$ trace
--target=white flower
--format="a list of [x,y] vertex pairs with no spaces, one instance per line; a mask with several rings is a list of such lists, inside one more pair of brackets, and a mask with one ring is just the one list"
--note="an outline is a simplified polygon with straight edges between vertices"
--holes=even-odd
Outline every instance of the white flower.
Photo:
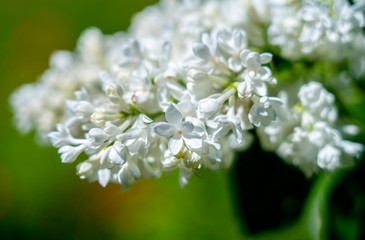
[[97,175],[98,173],[98,180],[101,186],[105,187],[108,183],[110,181],[111,175],[111,171],[109,169],[106,168],[98,170]]
[[210,117],[214,116],[215,114],[219,112],[222,107],[223,103],[231,96],[237,91],[235,89],[231,89],[229,90],[223,94],[216,94],[204,99],[200,100],[198,106],[198,110],[209,118]]
[[109,147],[104,150],[101,156],[100,163],[103,164],[107,162],[113,164],[123,164],[126,162],[127,158],[127,149],[125,145],[119,141],[115,141],[113,145]]
[[131,161],[129,161],[124,164],[123,164],[118,173],[118,180],[120,184],[122,184],[123,189],[125,189],[129,188],[129,186],[139,179],[141,175],[141,173],[137,165]]
[[92,128],[88,133],[86,137],[90,142],[90,148],[98,149],[99,148],[103,146],[108,136],[108,135],[104,130],[97,128]]
[[282,104],[281,100],[279,98],[271,97],[260,97],[262,98],[258,98],[252,107],[249,113],[248,117],[251,123],[258,127],[262,126],[266,126],[270,124],[272,122],[276,120],[277,116],[281,117],[280,116],[280,108]]
[[120,85],[116,83],[112,76],[108,72],[104,71],[101,71],[99,74],[100,79],[103,87],[103,89],[109,98],[111,102],[115,103],[119,103],[121,100],[121,96],[123,96],[123,90]]
[[74,162],[79,155],[85,150],[87,146],[85,145],[80,145],[76,147],[75,147],[67,145],[62,147],[57,152],[61,154],[61,159],[63,163],[70,163]]
[[134,155],[138,153],[141,157],[146,157],[148,153],[148,150],[151,136],[150,135],[150,128],[145,124],[150,123],[153,121],[151,119],[144,115],[140,115],[130,130],[129,130],[124,133],[117,136],[117,139],[122,140],[124,141],[126,146],[127,146],[129,154],[133,156]]
[[243,139],[243,130],[241,127],[241,122],[239,118],[235,115],[234,110],[234,106],[230,107],[226,115],[220,115],[215,118],[214,121],[216,121],[219,123],[217,127],[217,129],[213,134],[212,138],[215,139],[219,139],[227,135],[227,134],[231,129],[236,139],[238,144],[242,143]]
[[181,187],[183,187],[187,184],[189,179],[193,176],[193,172],[196,170],[201,168],[201,156],[198,154],[189,150],[185,147],[178,156],[174,155],[169,151],[165,151],[164,155],[164,159],[162,162],[163,166],[169,171],[173,170],[177,168],[180,170],[179,177],[179,183]]
[[53,132],[51,132],[48,136],[53,146],[58,148],[61,147],[65,145],[82,143],[83,141],[80,142],[73,138],[68,128],[61,124],[57,124],[57,131]]
[[254,95],[255,94],[258,96],[267,96],[267,88],[266,83],[260,80],[253,80],[247,76],[246,72],[243,75],[244,80],[242,82],[238,83],[237,89],[238,95],[241,99],[251,99]]
[[276,79],[272,77],[272,73],[270,69],[265,66],[263,67],[260,65],[269,63],[272,59],[272,54],[268,53],[264,53],[260,54],[256,52],[253,52],[247,49],[243,51],[242,51],[240,55],[241,60],[244,67],[246,67],[246,71],[248,76],[251,80],[259,80],[265,82],[272,83],[276,83]]
[[193,150],[200,150],[202,147],[202,140],[201,136],[194,131],[194,126],[191,122],[187,121],[182,122],[182,117],[181,112],[173,105],[175,104],[170,104],[166,111],[165,116],[168,123],[161,122],[153,124],[153,130],[159,135],[165,137],[171,137],[169,141],[168,147],[171,153],[174,155],[178,154],[181,150],[185,142],[187,147]]
[[332,123],[337,120],[337,110],[334,104],[334,96],[325,89],[323,87],[320,83],[311,81],[307,84],[303,85],[298,92],[298,96],[302,105],[310,111],[310,113],[319,119],[328,121]]
[[90,64],[98,64],[102,63],[103,59],[104,51],[104,44],[103,37],[104,37],[102,33],[99,29],[95,28],[89,28],[83,32],[78,41],[78,51],[82,60]]
[[202,43],[195,43],[193,46],[193,52],[196,57],[206,62],[210,61],[212,58],[212,56],[208,47],[208,46]]
[[205,143],[204,148],[203,150],[205,154],[205,158],[203,158],[203,160],[205,159],[207,160],[203,163],[206,165],[211,169],[214,170],[218,169],[220,166],[221,161],[222,163],[223,154],[221,150],[221,145],[219,142],[219,141],[208,139],[203,143]]
[[185,168],[181,168],[180,170],[179,177],[179,183],[181,187],[183,187],[188,183],[189,179],[193,176],[193,172],[190,170]]
[[293,111],[289,105],[288,98],[288,94],[285,90],[281,90],[278,95],[283,104],[281,108],[280,107],[282,117],[276,121],[267,126],[263,127],[257,129],[257,133],[259,138],[261,147],[265,150],[270,151],[275,151],[278,147],[292,131],[294,127],[298,124],[297,116],[293,112]]
[[94,167],[92,163],[90,162],[85,161],[77,165],[77,175],[79,175],[81,179],[85,179],[86,178],[93,174],[94,169],[92,168]]
[[228,56],[227,63],[229,68],[234,71],[238,72],[242,70],[243,66],[241,62],[240,57],[241,52],[247,48],[247,39],[246,34],[244,31],[236,29],[231,30],[225,29],[225,30],[218,32],[218,42],[217,40],[219,49],[222,51],[223,58],[224,57]]
[[340,157],[341,153],[340,150],[329,144],[322,148],[318,154],[318,158],[317,163],[319,167],[324,169],[333,170],[337,168],[340,164]]

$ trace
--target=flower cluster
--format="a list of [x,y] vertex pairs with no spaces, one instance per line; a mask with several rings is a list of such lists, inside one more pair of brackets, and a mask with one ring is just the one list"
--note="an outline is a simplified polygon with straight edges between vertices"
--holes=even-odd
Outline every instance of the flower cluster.
[[271,61],[272,55],[268,53],[260,54],[247,49],[246,33],[242,30],[234,29],[215,30],[210,34],[202,34],[202,41],[192,44],[192,54],[180,68],[170,59],[171,45],[167,42],[156,42],[153,48],[135,39],[131,39],[121,44],[121,51],[113,66],[99,73],[101,87],[99,93],[92,93],[84,88],[75,92],[75,100],[66,100],[68,116],[64,124],[57,125],[57,131],[49,134],[52,144],[58,148],[63,162],[71,163],[84,151],[90,158],[78,165],[78,173],[82,178],[97,179],[104,186],[110,181],[121,183],[125,188],[141,177],[157,177],[164,171],[170,171],[176,168],[180,168],[180,184],[184,186],[196,170],[204,167],[215,169],[225,166],[229,166],[233,155],[227,156],[223,153],[232,148],[244,148],[249,146],[251,138],[247,131],[255,126],[266,126],[279,117],[282,103],[279,98],[267,96],[267,84],[276,84],[269,68],[264,65]]
[[[266,2],[259,6],[255,1],[243,0],[215,1],[166,1],[150,7],[136,15],[129,32],[106,36],[94,28],[85,31],[81,36],[75,52],[61,51],[51,56],[50,67],[37,83],[23,86],[12,95],[11,100],[18,129],[26,131],[34,128],[43,140],[49,139],[61,155],[62,162],[71,163],[80,158],[85,158],[77,166],[77,173],[81,178],[99,182],[104,187],[110,182],[120,183],[125,190],[140,178],[156,178],[175,169],[180,170],[179,183],[183,187],[199,168],[215,170],[231,166],[234,158],[234,151],[243,151],[249,148],[255,133],[264,149],[274,151],[285,160],[299,167],[309,176],[320,169],[332,171],[339,167],[350,165],[361,153],[364,146],[343,139],[338,129],[338,114],[334,95],[327,91],[321,83],[304,79],[307,83],[299,87],[282,86],[277,96],[270,91],[278,83],[272,72],[273,55],[266,50],[268,43],[282,47],[282,58],[287,62],[294,56],[321,56],[326,47],[345,49],[354,44],[357,38],[365,39],[361,30],[363,15],[357,6],[338,8],[338,0],[333,6],[305,1],[289,6],[281,6]],[[290,16],[302,24],[294,35],[285,26]],[[307,36],[312,30],[321,31],[311,39]],[[355,55],[356,48],[345,55],[347,59]],[[320,11],[324,6],[331,7],[327,12]],[[362,74],[361,66],[357,66],[357,73]],[[327,35],[329,30],[339,38]],[[318,17],[322,19],[320,26],[316,24]],[[291,14],[301,15],[300,20]],[[278,14],[279,9],[287,14]],[[269,35],[269,42],[264,38]]]
[[361,1],[355,5],[351,5],[347,0],[327,0],[323,1],[311,0],[294,0],[292,1],[277,1],[271,4],[270,24],[267,31],[270,43],[281,48],[283,56],[292,59],[301,59],[305,58],[312,59],[320,59],[335,62],[346,60],[350,61],[349,66],[356,76],[363,74],[365,70],[365,54],[364,49],[365,41],[363,29],[365,25],[365,18],[363,13],[365,6],[365,2]]
[[[310,82],[300,87],[298,94],[299,101],[293,106],[288,106],[287,99],[284,93],[283,100],[287,103],[285,108],[287,119],[286,121],[278,121],[268,126],[259,129],[258,133],[263,147],[268,150],[276,150],[279,156],[291,163],[297,166],[309,177],[320,169],[332,171],[341,166],[352,166],[355,158],[358,158],[363,149],[363,145],[349,141],[343,140],[340,132],[333,127],[337,121],[337,109],[334,104],[334,96],[323,88],[321,84],[317,82]],[[355,128],[357,127],[349,125],[348,128]]]

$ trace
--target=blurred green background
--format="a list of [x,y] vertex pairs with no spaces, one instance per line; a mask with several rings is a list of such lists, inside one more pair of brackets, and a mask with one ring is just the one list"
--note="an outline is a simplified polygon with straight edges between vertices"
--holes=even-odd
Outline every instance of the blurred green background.
[[364,162],[355,170],[345,170],[331,176],[323,175],[308,180],[295,168],[288,166],[271,154],[261,152],[257,143],[248,154],[240,154],[238,163],[234,169],[216,172],[200,171],[183,190],[179,187],[176,172],[157,180],[142,180],[126,192],[119,191],[119,186],[111,184],[104,188],[97,184],[78,179],[75,173],[75,165],[62,164],[56,149],[36,145],[33,134],[23,136],[16,131],[11,122],[12,116],[8,101],[9,94],[18,86],[35,81],[48,66],[49,55],[55,50],[64,49],[73,50],[80,33],[89,26],[96,26],[106,34],[128,29],[132,15],[157,1],[139,0],[123,0],[119,1],[103,0],[92,1],[0,0],[0,102],[2,110],[0,124],[0,239],[191,239],[253,239],[292,239],[360,239],[364,238],[365,189],[362,176],[365,171]]

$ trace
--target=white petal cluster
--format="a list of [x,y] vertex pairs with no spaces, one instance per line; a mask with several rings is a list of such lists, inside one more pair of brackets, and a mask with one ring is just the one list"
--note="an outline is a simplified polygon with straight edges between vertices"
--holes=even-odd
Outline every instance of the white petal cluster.
[[319,82],[311,82],[300,87],[297,97],[299,101],[296,105],[290,103],[284,90],[277,96],[271,95],[270,86],[275,86],[277,81],[270,67],[275,56],[267,51],[269,44],[280,47],[285,60],[302,57],[328,59],[341,61],[345,58],[359,64],[353,67],[360,73],[363,54],[354,54],[355,45],[362,49],[363,14],[360,14],[361,5],[348,6],[339,0],[330,3],[305,0],[289,4],[273,3],[269,1],[235,0],[220,1],[196,0],[164,0],[136,15],[128,32],[106,36],[93,27],[82,33],[75,52],[61,51],[51,57],[50,66],[37,83],[24,85],[10,97],[19,130],[28,131],[34,128],[44,140],[46,135],[61,155],[62,162],[71,163],[81,159],[77,166],[77,173],[81,178],[99,182],[104,187],[110,182],[119,183],[124,190],[141,178],[158,178],[164,173],[179,170],[179,183],[183,187],[198,169],[205,168],[215,170],[228,167],[232,164],[235,152],[248,149],[253,139],[252,129],[256,129],[261,145],[268,150],[275,151],[286,160],[298,166],[309,175],[319,169],[332,170],[351,163],[362,152],[362,145],[344,140],[339,131],[335,130],[338,116],[334,97]]
[[309,176],[321,169],[332,171],[341,166],[349,166],[353,165],[355,159],[359,157],[363,151],[363,145],[345,140],[342,137],[341,133],[336,129],[337,117],[337,109],[334,104],[334,96],[325,89],[320,83],[312,81],[304,85],[299,89],[298,94],[299,102],[294,106],[289,106],[285,103],[285,108],[287,119],[286,121],[279,121],[259,130],[259,135],[264,148],[268,150],[276,151],[279,156],[302,169],[305,174]]
[[268,29],[269,42],[273,45],[281,47],[282,55],[291,59],[319,59],[340,62],[346,60],[350,61],[350,67],[358,77],[364,73],[364,69],[365,37],[363,29],[365,25],[365,20],[363,12],[365,7],[364,1],[361,1],[351,6],[348,0],[326,0],[322,1],[312,0],[294,0],[292,1],[269,1],[271,16]]
[[[49,134],[50,139],[61,155],[62,162],[69,163],[74,162],[83,151],[89,158],[77,166],[80,177],[98,181],[103,187],[109,182],[121,183],[124,189],[140,178],[159,177],[162,172],[168,172],[174,169],[180,169],[179,183],[184,186],[196,170],[204,167],[214,170],[231,165],[233,155],[228,153],[233,149],[244,149],[249,147],[252,138],[248,132],[254,126],[265,126],[276,120],[281,106],[281,99],[267,96],[267,83],[272,84],[276,83],[269,68],[264,65],[270,62],[272,55],[268,53],[260,54],[247,49],[246,33],[241,29],[213,29],[211,33],[202,34],[202,40],[191,45],[192,56],[181,66],[170,58],[173,46],[169,42],[151,39],[147,42],[130,38],[120,44],[120,55],[114,55],[110,66],[105,70],[99,71],[100,86],[99,91],[93,92],[83,88],[75,92],[75,99],[66,101],[68,115],[63,124],[57,125],[57,130]],[[236,92],[244,84],[252,84],[252,93],[243,95]]]

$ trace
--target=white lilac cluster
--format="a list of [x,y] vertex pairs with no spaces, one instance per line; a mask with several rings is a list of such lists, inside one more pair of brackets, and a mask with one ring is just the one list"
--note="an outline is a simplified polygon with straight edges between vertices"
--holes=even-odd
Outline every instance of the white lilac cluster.
[[[335,103],[334,95],[330,93],[318,82],[312,81],[301,86],[298,93],[299,101],[293,106],[289,106],[288,95],[284,92],[280,93],[285,106],[286,121],[278,121],[258,130],[261,143],[264,149],[277,152],[277,154],[285,160],[297,166],[309,177],[320,169],[332,171],[341,166],[352,166],[354,163],[354,159],[359,158],[363,150],[363,145],[345,140],[342,137],[341,132],[335,129],[338,118],[338,112]],[[347,133],[352,134],[356,133],[356,126],[349,125],[345,127],[350,130]]]
[[246,32],[238,29],[225,29],[203,34],[201,42],[192,43],[192,55],[179,67],[170,58],[172,45],[168,42],[155,42],[152,48],[150,40],[147,45],[135,39],[129,39],[120,45],[121,50],[113,65],[99,73],[101,84],[100,93],[92,94],[84,88],[75,92],[76,100],[66,100],[69,115],[64,124],[57,125],[57,131],[49,134],[52,144],[58,148],[63,162],[71,163],[83,152],[89,155],[88,159],[78,165],[78,173],[81,177],[99,181],[104,187],[109,181],[121,183],[126,188],[141,177],[157,177],[163,172],[180,169],[180,185],[185,185],[194,172],[203,167],[215,169],[230,165],[233,155],[224,153],[235,149],[243,149],[249,146],[251,137],[247,131],[255,126],[267,125],[279,117],[281,105],[280,99],[267,96],[267,84],[275,84],[276,81],[268,67],[264,65],[271,61],[272,55],[268,53],[260,54],[247,49]]
[[292,59],[317,59],[338,62],[346,60],[350,61],[350,68],[358,77],[365,72],[365,36],[364,32],[365,22],[365,18],[363,12],[365,8],[365,1],[359,1],[355,5],[351,5],[347,0],[301,0],[281,1],[271,0],[270,3],[270,23],[267,31],[270,44],[280,47],[284,57]]
[[[150,7],[136,15],[129,31],[106,36],[93,27],[82,34],[75,52],[62,51],[52,55],[49,68],[37,83],[25,85],[16,91],[11,98],[18,128],[25,131],[35,129],[40,136],[48,136],[51,143],[58,149],[63,163],[71,163],[80,157],[84,160],[77,165],[77,173],[81,178],[99,182],[104,187],[110,182],[118,183],[127,188],[140,178],[156,178],[175,169],[180,170],[179,183],[183,187],[198,169],[205,168],[213,170],[231,166],[235,152],[248,149],[253,139],[252,129],[256,129],[263,148],[276,152],[284,159],[298,166],[309,175],[321,168],[330,171],[353,162],[362,152],[362,145],[344,140],[336,129],[338,119],[334,96],[318,82],[311,82],[302,86],[297,95],[299,102],[294,107],[289,104],[284,87],[278,97],[270,96],[268,87],[276,85],[277,81],[269,67],[272,62],[273,55],[265,51],[266,34],[272,35],[277,19],[272,20],[270,27],[264,27],[270,17],[265,13],[274,11],[278,6],[273,7],[266,1],[234,0],[221,1],[165,1]],[[277,34],[284,34],[281,28],[276,28]],[[274,43],[281,46],[286,57],[284,44]],[[346,43],[354,43],[351,38]],[[321,49],[317,45],[312,49]],[[344,45],[342,40],[337,44]]]

